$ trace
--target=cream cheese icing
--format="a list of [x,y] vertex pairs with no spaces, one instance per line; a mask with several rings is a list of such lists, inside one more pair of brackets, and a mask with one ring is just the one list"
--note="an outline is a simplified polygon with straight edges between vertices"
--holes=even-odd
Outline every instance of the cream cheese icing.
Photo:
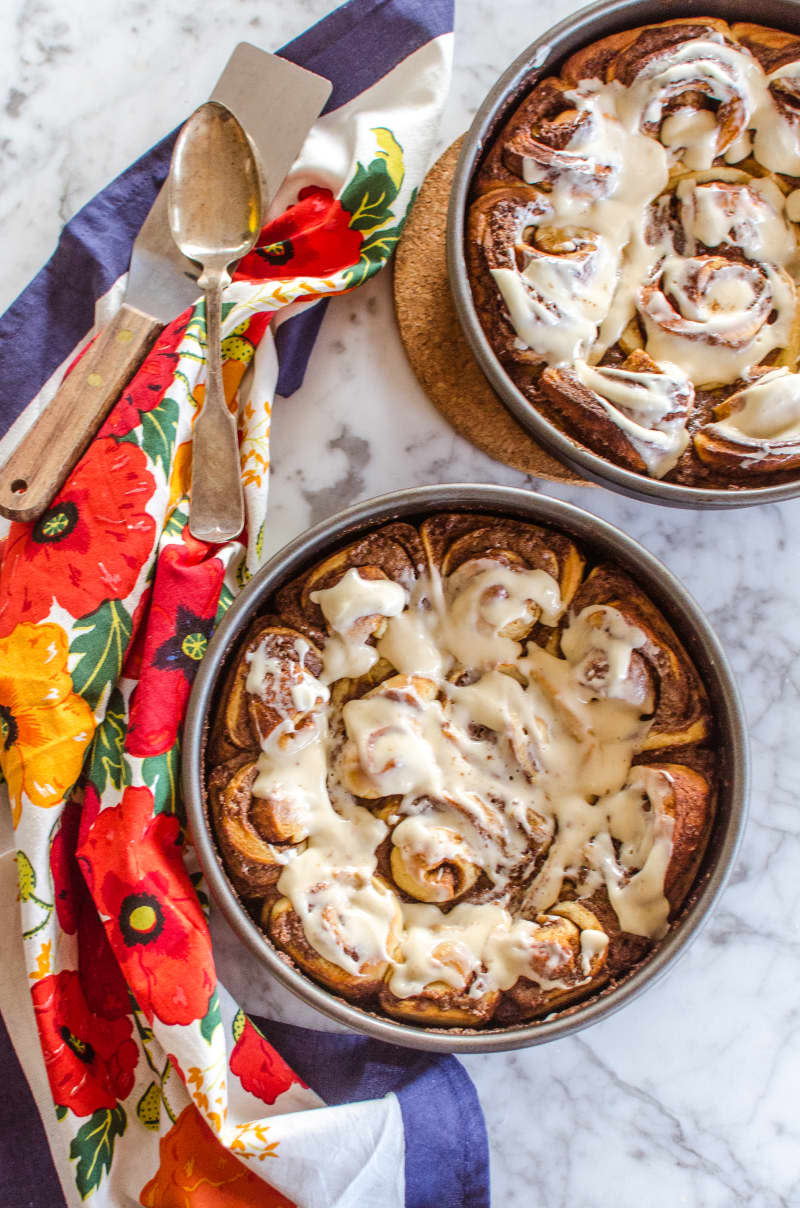
[[[390,991],[399,998],[415,996],[436,982],[473,997],[506,990],[522,977],[545,988],[561,987],[570,952],[546,925],[567,881],[583,897],[604,886],[624,929],[655,940],[665,933],[669,911],[663,881],[671,850],[671,821],[664,807],[668,789],[657,770],[632,767],[632,759],[647,733],[652,703],[635,679],[632,662],[646,635],[611,606],[591,606],[566,618],[558,654],[512,634],[527,633],[535,619],[553,628],[564,615],[558,584],[549,574],[479,558],[443,578],[431,567],[410,590],[349,571],[336,586],[313,594],[334,632],[328,642],[347,639],[365,616],[386,624],[377,648],[398,672],[364,695],[335,706],[323,682],[297,687],[314,723],[296,727],[290,715],[262,742],[253,794],[291,801],[308,839],[286,853],[278,887],[301,920],[307,941],[318,953],[350,974],[385,963]],[[590,926],[580,930],[577,975],[588,980],[607,944],[605,932]],[[258,692],[277,671],[259,648],[250,659],[246,690]],[[402,900],[381,876],[378,849],[386,843],[398,881],[417,901]],[[457,892],[482,885],[476,897],[443,910],[451,898],[444,873],[452,874]],[[389,802],[375,813],[364,802]]]
[[[731,43],[716,29],[655,53],[628,84],[584,78],[563,94],[574,111],[571,138],[546,162],[522,155],[522,179],[545,190],[547,205],[530,223],[535,231],[577,232],[576,251],[546,255],[520,243],[513,267],[491,268],[521,349],[530,349],[551,367],[574,369],[656,478],[671,471],[690,442],[687,427],[692,404],[664,419],[664,400],[656,372],[647,376],[631,406],[618,406],[620,384],[598,363],[638,316],[645,351],[664,375],[682,373],[689,383],[704,388],[728,387],[771,359],[794,371],[797,354],[797,222],[800,217],[800,189],[785,194],[768,172],[800,176],[800,122],[777,103],[775,88],[800,81],[800,64],[792,62],[766,73],[747,47]],[[739,163],[751,154],[761,167],[753,174],[718,162]],[[669,107],[686,94],[694,103]]]

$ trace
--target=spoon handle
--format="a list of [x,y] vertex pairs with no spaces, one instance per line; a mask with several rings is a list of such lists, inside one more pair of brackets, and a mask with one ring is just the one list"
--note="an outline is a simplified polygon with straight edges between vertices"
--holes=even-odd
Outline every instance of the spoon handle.
[[205,395],[202,409],[194,423],[192,483],[189,526],[191,534],[201,540],[216,543],[238,536],[244,525],[244,511],[236,421],[225,400],[222,376],[221,343],[221,310],[222,288],[229,280],[227,274],[205,272],[198,283],[204,287],[207,331],[207,371]]

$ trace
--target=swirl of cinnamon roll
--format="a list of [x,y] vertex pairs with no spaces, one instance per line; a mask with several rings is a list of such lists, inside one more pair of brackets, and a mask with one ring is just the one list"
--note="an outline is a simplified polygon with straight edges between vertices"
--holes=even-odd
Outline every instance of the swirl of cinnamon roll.
[[517,570],[540,570],[546,573],[557,583],[562,610],[567,608],[581,580],[586,560],[574,542],[564,535],[529,523],[486,516],[441,513],[422,523],[421,536],[429,563],[446,579],[450,580],[465,563],[491,562]]
[[[537,227],[552,214],[552,209],[545,195],[530,187],[516,182],[495,187],[478,197],[469,212],[467,250],[471,273],[476,285],[476,297],[485,306],[491,305],[496,291],[490,275],[493,270],[504,269],[516,274],[522,263],[522,251],[534,238]],[[500,356],[509,362],[537,364],[541,358],[533,351],[523,346],[511,322],[498,312],[495,336],[495,345]]]
[[762,471],[786,470],[800,466],[800,375],[782,367],[764,370],[751,384],[741,387],[715,408],[715,422],[708,424],[694,436],[694,445],[700,459],[724,473],[734,473],[755,468]]
[[277,740],[285,743],[291,740],[291,734],[313,724],[314,713],[328,700],[328,689],[317,679],[323,668],[321,652],[299,630],[262,621],[255,629],[232,668],[223,691],[225,705],[217,717],[211,740],[211,750],[216,762],[231,758],[244,751],[254,751],[278,729]]
[[587,356],[595,340],[599,326],[609,309],[617,279],[618,254],[611,239],[584,227],[536,227],[533,242],[518,246],[515,266],[491,269],[491,275],[506,305],[512,326],[524,345],[548,363]]
[[567,1005],[591,989],[599,989],[607,979],[606,962],[609,942],[607,933],[593,912],[581,901],[567,901],[538,916],[534,922],[518,923],[511,933],[511,968],[518,975],[508,990],[508,999],[514,1016],[527,1019]]
[[[585,688],[599,699],[609,695],[641,707],[643,713],[651,713],[652,719],[641,749],[651,751],[701,742],[708,737],[710,726],[710,710],[705,692],[695,669],[678,638],[663,616],[630,577],[615,567],[599,564],[590,572],[573,600],[571,617],[582,621],[574,633],[572,623],[561,632],[561,647],[567,641],[566,654],[585,670],[582,676]],[[610,608],[641,635],[624,663],[617,662],[604,623],[604,608]]]
[[686,426],[694,401],[694,387],[687,375],[675,365],[655,362],[644,350],[634,350],[620,366],[592,366],[582,360],[576,360],[573,368],[548,368],[542,375],[539,386],[571,428],[582,436],[586,443],[632,469],[660,478],[674,467],[689,442]]
[[259,772],[255,761],[240,758],[217,766],[208,778],[208,793],[216,834],[229,871],[238,891],[246,898],[261,897],[274,887],[285,864],[289,848],[301,844],[308,834],[306,812],[297,792],[290,791],[265,799],[255,795],[254,788]]
[[355,796],[369,800],[410,792],[416,789],[431,759],[430,745],[423,731],[423,706],[437,697],[437,685],[426,677],[397,675],[389,678],[361,698],[349,701],[342,710],[347,739],[341,750],[338,767],[342,782]]
[[[500,990],[482,988],[482,966],[471,949],[457,940],[439,939],[437,932],[447,930],[445,926],[422,930],[423,926],[414,926],[416,916],[413,909],[406,907],[406,920],[410,934],[405,947],[405,958],[388,975],[379,995],[379,1001],[383,1010],[394,1018],[430,1026],[480,1026],[490,1021],[500,1000]],[[415,989],[417,993],[408,993],[409,989]]]
[[752,261],[765,261],[774,265],[782,265],[795,254],[795,239],[784,215],[784,196],[772,179],[749,180],[740,173],[729,169],[724,173],[715,173],[709,178],[682,178],[675,187],[679,215],[678,252],[689,257],[716,249],[734,250]]
[[755,128],[753,150],[758,161],[771,171],[792,176],[800,176],[800,144],[798,140],[798,127],[800,123],[800,38],[787,32],[749,23],[735,23],[731,30],[737,41],[751,53],[764,72],[769,101],[756,112],[753,124]]
[[713,797],[707,775],[692,767],[677,762],[634,765],[623,789],[598,803],[598,809],[604,813],[608,828],[592,841],[590,861],[597,871],[585,875],[581,893],[609,936],[607,967],[611,976],[617,976],[643,957],[649,949],[653,937],[664,935],[675,912],[685,899],[704,854],[713,807]]
[[405,817],[392,831],[390,861],[392,876],[396,885],[411,897],[421,902],[440,903],[454,901],[474,885],[481,873],[481,868],[471,848],[462,835],[451,826],[433,825],[419,817]]
[[396,897],[377,877],[365,878],[363,874],[343,871],[321,879],[304,896],[301,914],[287,897],[266,906],[263,922],[272,940],[293,958],[298,966],[330,989],[356,1000],[374,996],[381,988],[389,967],[389,959],[396,946],[402,920]]
[[716,157],[728,150],[745,132],[752,116],[749,59],[728,36],[726,25],[704,22],[668,23],[644,29],[614,60],[608,75],[628,88],[638,111],[642,130],[661,141],[691,169],[708,168]]
[[650,279],[639,291],[638,307],[647,335],[647,351],[655,360],[677,362],[686,367],[697,386],[731,382],[740,376],[743,367],[788,343],[796,306],[795,287],[787,273],[770,265],[735,261],[719,255],[689,257],[667,256]]
[[[324,652],[323,678],[330,682],[348,675],[357,677],[368,672],[378,660],[373,641],[385,628],[386,617],[401,611],[405,595],[424,568],[424,556],[416,528],[401,521],[386,525],[335,553],[303,576],[280,589],[276,596],[276,608],[287,622],[311,635]],[[357,589],[366,580],[373,585],[367,596]]]
[[604,117],[595,108],[593,95],[569,89],[566,85],[554,79],[544,82],[535,92],[527,110],[523,109],[503,142],[503,162],[511,174],[529,184],[535,184],[547,188],[557,183],[568,188],[577,198],[594,199],[608,195],[614,189],[619,165],[611,146],[605,156],[592,150]]

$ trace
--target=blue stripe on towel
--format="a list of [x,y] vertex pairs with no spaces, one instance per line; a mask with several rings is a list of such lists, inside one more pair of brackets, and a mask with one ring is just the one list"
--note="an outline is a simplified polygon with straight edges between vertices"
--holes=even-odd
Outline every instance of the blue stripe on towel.
[[[0,1085],[3,1089],[0,1099],[0,1202],[4,1208],[67,1208],[52,1159],[43,1126],[34,1100],[0,1014]],[[16,926],[17,920],[8,920],[7,925]]]
[[[351,100],[384,76],[399,63],[433,39],[453,30],[453,0],[352,0],[324,18],[278,52],[291,61],[329,79],[333,84],[333,91],[324,112],[330,112]],[[354,57],[351,52],[357,42],[358,52]]]
[[[330,1106],[396,1093],[402,1112],[406,1145],[405,1206],[411,1208],[489,1208],[489,1163],[486,1131],[475,1088],[457,1059],[398,1047],[350,1034],[323,1033],[256,1018],[255,1022],[293,1068]],[[0,1076],[3,1094],[0,1098],[0,1200],[4,1208],[64,1208],[64,1201],[37,1108],[0,1016]]]
[[454,1057],[434,1055],[352,1035],[315,1032],[290,1025],[256,1018],[255,1022],[291,1066],[330,1105],[396,1093],[401,1106],[406,1140],[406,1208],[489,1208],[489,1156],[485,1126],[476,1091],[465,1069]]

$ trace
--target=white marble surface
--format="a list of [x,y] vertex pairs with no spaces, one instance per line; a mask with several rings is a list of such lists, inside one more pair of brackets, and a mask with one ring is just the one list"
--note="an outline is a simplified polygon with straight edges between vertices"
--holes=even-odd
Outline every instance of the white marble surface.
[[[303,391],[275,408],[270,544],[276,548],[308,524],[351,502],[392,488],[435,481],[473,480],[521,485],[575,501],[625,529],[663,559],[706,609],[722,638],[739,678],[750,725],[753,760],[752,813],[742,852],[728,889],[704,934],[665,982],[616,1016],[580,1036],[515,1054],[476,1056],[467,1061],[485,1109],[492,1149],[494,1205],[583,1208],[684,1205],[761,1208],[800,1204],[799,1126],[795,1108],[800,1067],[800,875],[800,744],[797,740],[800,636],[800,502],[723,514],[684,513],[626,501],[603,490],[554,489],[497,465],[456,437],[423,396],[405,360],[394,325],[388,276],[330,307]],[[245,37],[272,49],[333,7],[322,0],[103,0],[3,0],[0,73],[7,91],[0,120],[0,310],[50,254],[61,224],[105,182],[202,100],[235,42]],[[484,93],[519,48],[572,7],[533,0],[506,0],[500,17],[491,0],[459,0],[454,80],[441,145],[463,130]],[[328,1026],[279,992],[247,960],[222,923],[214,921],[222,976],[247,1008]]]

